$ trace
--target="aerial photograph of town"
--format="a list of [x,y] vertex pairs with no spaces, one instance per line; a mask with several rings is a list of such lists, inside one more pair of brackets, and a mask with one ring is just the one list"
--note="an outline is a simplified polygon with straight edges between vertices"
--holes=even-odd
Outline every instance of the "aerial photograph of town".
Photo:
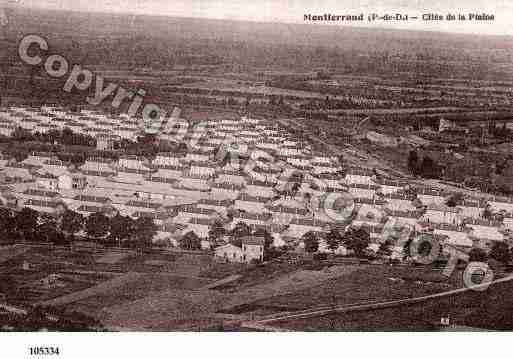
[[[300,14],[296,23],[199,16],[204,2],[196,0],[189,16],[170,16],[166,11],[146,12],[144,6],[156,6],[163,1],[133,1],[134,9],[86,8],[91,1],[59,8],[59,1],[0,1],[0,327],[2,332],[421,332],[512,331],[513,322],[513,34],[385,27],[362,26],[356,23],[389,19],[356,11],[326,16],[324,12]],[[477,8],[474,13],[455,14],[469,25],[496,19]],[[402,21],[444,21],[437,14],[412,13]],[[354,22],[355,26],[329,24],[325,22]],[[42,354],[41,348],[31,348],[31,356]]]

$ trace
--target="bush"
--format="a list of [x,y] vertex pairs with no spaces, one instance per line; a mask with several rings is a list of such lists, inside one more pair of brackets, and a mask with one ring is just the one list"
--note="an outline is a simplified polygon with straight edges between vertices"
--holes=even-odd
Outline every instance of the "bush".
[[479,248],[473,248],[469,253],[469,261],[472,262],[483,262],[487,261],[488,257],[488,256],[484,250]]
[[507,244],[503,242],[495,242],[490,253],[490,258],[495,260],[504,264],[507,264],[511,259],[511,254],[509,248]]
[[326,253],[314,253],[313,258],[316,261],[322,261],[327,260],[328,257]]

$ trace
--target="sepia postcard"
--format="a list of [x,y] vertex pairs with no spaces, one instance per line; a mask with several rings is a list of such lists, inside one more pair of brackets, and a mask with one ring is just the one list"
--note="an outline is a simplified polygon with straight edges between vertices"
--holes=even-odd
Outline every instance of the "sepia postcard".
[[[19,345],[20,358],[54,357],[77,358],[57,342],[71,333],[163,335],[170,341],[185,332],[219,334],[227,351],[226,333],[252,333],[244,346],[223,357],[266,349],[264,343],[251,342],[252,336],[303,333],[297,345],[321,333],[338,334],[336,341],[364,331],[369,339],[378,332],[431,332],[512,332],[513,324],[513,2],[494,0],[294,0],[88,0],[0,0],[0,331],[0,344],[14,345],[10,338],[39,338]],[[133,346],[139,337],[128,336],[124,341]]]

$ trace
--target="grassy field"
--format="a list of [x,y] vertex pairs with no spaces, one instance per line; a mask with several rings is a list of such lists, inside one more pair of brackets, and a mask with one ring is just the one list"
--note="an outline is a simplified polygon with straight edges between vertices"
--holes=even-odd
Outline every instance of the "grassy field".
[[326,305],[335,305],[339,306],[374,301],[380,301],[413,297],[435,293],[461,287],[461,275],[456,273],[451,278],[446,278],[437,270],[429,268],[402,266],[386,266],[370,265],[364,266],[360,265],[356,270],[349,273],[303,290],[295,291],[286,295],[273,297],[253,303],[254,307],[278,307],[284,310],[299,310]]
[[111,307],[119,306],[166,291],[179,290],[193,290],[209,283],[209,280],[196,279],[165,274],[143,274],[136,277],[132,277],[118,285],[113,285],[110,283],[105,283],[109,286],[102,286],[101,290],[95,290],[92,294],[74,302],[71,306],[73,309],[87,313],[95,313],[95,315],[102,316],[101,312]]
[[510,282],[493,285],[483,292],[471,291],[448,297],[433,299],[425,302],[377,310],[326,315],[321,317],[279,322],[272,325],[288,329],[308,331],[358,331],[362,330],[371,331],[403,331],[438,330],[441,317],[450,316],[451,324],[460,326],[478,328],[486,330],[513,330],[513,300],[510,294],[513,288],[513,284]]
[[[13,254],[0,265],[0,292],[6,294],[7,303],[23,306],[39,303],[87,313],[101,320],[105,327],[144,330],[216,330],[233,324],[233,318],[247,320],[251,317],[332,305],[342,305],[413,297],[446,291],[461,286],[461,271],[446,279],[434,268],[359,264],[325,264],[314,266],[305,264],[274,261],[265,265],[249,267],[215,262],[211,256],[160,252],[145,254],[127,252],[122,255],[115,251],[74,251],[43,246],[32,246],[15,252],[3,251]],[[390,323],[379,323],[380,314],[368,314],[362,322],[348,314],[352,319],[339,321],[337,316],[279,323],[287,328],[310,330],[320,330],[333,327],[341,330],[359,328],[386,330],[392,324],[402,327],[401,321]],[[427,328],[420,315],[410,321],[404,316],[404,328]],[[232,280],[209,290],[209,285],[220,279],[232,276]]]
[[0,249],[0,264],[10,260],[11,259],[15,258],[20,255],[26,252],[28,249],[25,247],[14,245],[12,246],[7,246]]
[[[202,267],[198,263],[209,259],[206,257],[160,252],[141,255],[130,251],[102,250],[98,251],[81,249],[73,250],[48,246],[19,246],[1,248],[0,275],[1,280],[0,291],[11,304],[28,305],[43,302],[49,304],[62,304],[100,295],[116,287],[124,287],[128,283],[140,277],[146,278],[139,282],[142,292],[158,290],[160,284],[163,288],[174,285],[184,280],[179,273],[188,272],[191,266],[199,271]],[[198,286],[208,284],[211,279],[194,279],[199,281]],[[141,286],[144,281],[151,282],[150,286]],[[178,287],[191,287],[191,285],[181,284]],[[167,285],[166,281],[174,284]],[[190,276],[195,277],[193,272]]]

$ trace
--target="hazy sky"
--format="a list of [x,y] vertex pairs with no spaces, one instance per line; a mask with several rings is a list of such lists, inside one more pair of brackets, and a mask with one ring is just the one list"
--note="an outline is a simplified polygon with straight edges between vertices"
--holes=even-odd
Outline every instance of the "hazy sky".
[[[390,22],[386,23],[382,22],[372,23],[364,22],[363,26],[397,27],[410,29],[431,30],[457,32],[513,35],[513,0],[353,0],[18,0],[20,6],[87,11],[117,12],[143,14],[151,14],[190,17],[199,17],[221,19],[232,19],[273,22],[283,22],[304,23],[303,15],[308,13],[315,14],[330,13],[340,15],[348,14],[371,13],[385,14],[406,13],[412,16],[421,16],[425,13],[433,13],[445,15],[449,12],[454,13],[486,13],[495,15],[495,22],[449,22],[445,21],[425,22],[421,20],[411,21],[406,23]],[[0,0],[1,3],[9,0]]]

